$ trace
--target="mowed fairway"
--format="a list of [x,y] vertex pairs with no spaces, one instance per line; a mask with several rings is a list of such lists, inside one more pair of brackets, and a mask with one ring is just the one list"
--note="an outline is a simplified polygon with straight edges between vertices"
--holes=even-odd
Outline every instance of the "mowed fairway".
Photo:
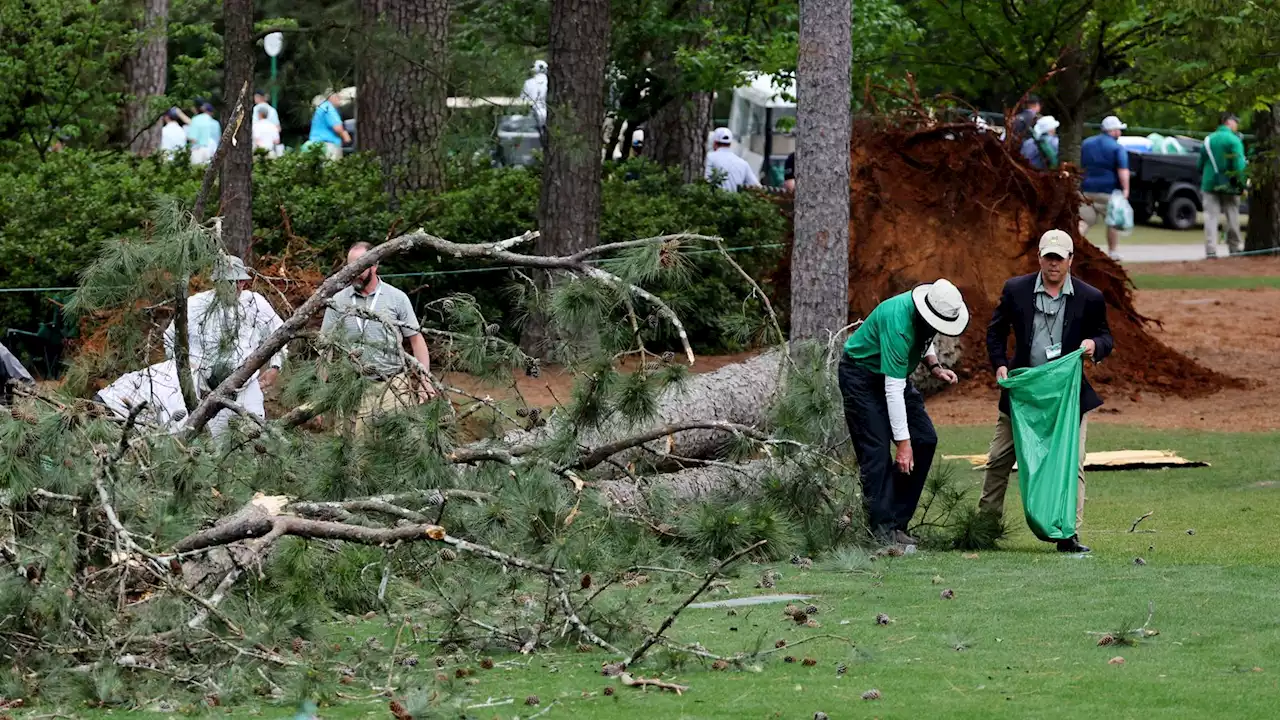
[[[1091,473],[1083,539],[1095,549],[1090,557],[1057,554],[1026,531],[1016,493],[1010,495],[1006,516],[1016,531],[997,553],[928,552],[869,563],[848,557],[823,559],[813,571],[801,571],[782,561],[776,592],[812,594],[821,628],[798,628],[780,613],[784,603],[743,607],[731,616],[723,609],[688,609],[680,617],[669,636],[723,655],[823,635],[839,635],[772,652],[742,669],[712,670],[709,662],[655,648],[635,673],[688,685],[683,695],[624,687],[599,673],[604,651],[494,656],[499,668],[480,670],[477,657],[452,659],[439,671],[427,658],[434,648],[401,640],[397,659],[420,653],[424,660],[412,669],[396,663],[394,685],[423,684],[467,705],[513,698],[515,702],[438,717],[525,718],[553,703],[546,718],[810,718],[819,710],[834,718],[1083,718],[1273,717],[1280,695],[1280,561],[1275,534],[1280,524],[1280,435],[1164,432],[1101,424],[1090,435],[1090,450],[1161,448],[1213,463],[1210,468]],[[363,660],[340,656],[327,665],[359,665],[356,684],[338,686],[336,670],[320,686],[332,705],[320,707],[321,718],[390,717],[386,698],[356,700],[385,682],[395,631],[380,621],[328,626],[333,641],[351,645],[377,634],[385,649]],[[987,427],[943,427],[942,453],[982,453],[989,438]],[[647,621],[652,628],[687,594],[657,580],[627,592],[654,597]],[[1155,605],[1150,627],[1160,633],[1131,646],[1098,647],[1096,634],[1140,627],[1151,603]],[[712,599],[760,594],[753,584],[768,566],[741,564],[729,594],[708,595]],[[296,705],[248,702],[231,711],[237,717],[290,718]],[[977,495],[982,473],[954,463]],[[459,666],[476,671],[469,680],[453,679]],[[1155,513],[1129,533],[1133,521],[1150,510]],[[860,696],[875,687],[882,699],[862,700]],[[891,616],[891,625],[876,625],[877,612]],[[539,707],[524,706],[528,695],[538,695]],[[157,715],[114,713],[116,717],[150,717]],[[949,587],[955,599],[939,597]]]

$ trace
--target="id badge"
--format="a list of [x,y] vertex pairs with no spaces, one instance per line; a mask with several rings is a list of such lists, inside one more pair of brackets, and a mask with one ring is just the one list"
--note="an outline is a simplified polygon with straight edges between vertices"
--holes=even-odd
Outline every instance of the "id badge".
[[1054,360],[1061,356],[1062,352],[1061,343],[1055,343],[1045,348],[1047,349],[1045,351],[1047,360]]

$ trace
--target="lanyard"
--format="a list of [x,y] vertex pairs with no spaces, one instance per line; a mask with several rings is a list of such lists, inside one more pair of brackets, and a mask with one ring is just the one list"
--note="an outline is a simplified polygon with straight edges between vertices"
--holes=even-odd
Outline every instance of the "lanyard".
[[[367,307],[368,312],[373,313],[376,309],[378,301],[383,285],[381,281],[379,281],[378,287],[373,295],[372,300],[368,308]],[[363,340],[365,328],[368,320],[367,317],[357,317],[357,323],[360,330],[361,337]]]

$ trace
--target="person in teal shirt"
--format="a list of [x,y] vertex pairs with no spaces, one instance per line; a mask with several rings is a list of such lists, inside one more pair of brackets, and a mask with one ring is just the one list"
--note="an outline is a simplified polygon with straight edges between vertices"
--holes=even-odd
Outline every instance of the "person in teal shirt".
[[221,127],[217,119],[213,117],[214,107],[205,101],[198,106],[199,112],[192,118],[187,130],[187,137],[192,146],[191,153],[191,163],[196,164],[204,164],[211,160],[219,145],[221,133]]
[[318,105],[312,117],[308,141],[304,147],[320,143],[324,148],[326,157],[333,160],[342,159],[342,143],[350,143],[350,135],[346,130],[337,108],[342,104],[342,96],[336,92],[331,92],[326,100]]
[[1202,175],[1201,189],[1204,214],[1205,248],[1207,258],[1217,258],[1218,226],[1219,216],[1225,214],[1227,221],[1227,240],[1229,253],[1235,254],[1243,251],[1239,212],[1240,197],[1245,189],[1247,163],[1243,144],[1238,134],[1239,119],[1232,113],[1225,113],[1217,130],[1207,137],[1200,151],[1197,169]]
[[932,375],[948,383],[956,383],[955,373],[939,364],[933,342],[934,335],[959,336],[968,324],[969,313],[959,290],[944,278],[892,297],[878,304],[846,342],[838,373],[845,416],[859,465],[869,528],[877,541],[886,544],[916,545],[918,541],[906,533],[915,511],[937,447],[937,436],[920,394],[908,378],[923,358]]

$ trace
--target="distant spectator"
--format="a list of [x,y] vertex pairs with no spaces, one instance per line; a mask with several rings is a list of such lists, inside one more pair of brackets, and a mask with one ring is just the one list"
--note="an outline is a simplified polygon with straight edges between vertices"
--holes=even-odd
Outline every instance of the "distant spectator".
[[342,157],[342,144],[351,142],[350,134],[346,131],[338,108],[343,103],[342,97],[337,91],[331,91],[327,99],[318,106],[313,114],[308,141],[303,148],[320,143],[324,148],[326,158],[339,161]]
[[1247,166],[1243,144],[1238,135],[1238,117],[1231,113],[1224,113],[1219,128],[1206,138],[1201,148],[1197,168],[1202,174],[1201,190],[1204,209],[1204,227],[1207,258],[1217,258],[1218,224],[1220,214],[1225,214],[1227,221],[1227,240],[1229,254],[1235,254],[1243,251],[1239,213],[1240,196],[1245,190],[1245,170]]
[[172,108],[164,114],[160,145],[160,150],[167,155],[172,156],[176,151],[185,147],[187,143],[187,134],[182,122],[182,113],[176,108]]
[[[1117,141],[1127,126],[1114,115],[1105,117],[1101,125],[1101,133],[1085,140],[1081,147],[1081,161],[1084,171],[1084,177],[1081,188],[1086,200],[1080,211],[1080,235],[1084,235],[1090,227],[1107,218],[1107,207],[1112,193],[1118,189],[1128,199],[1130,188],[1130,175],[1128,165],[1128,151]],[[1112,259],[1119,260],[1117,228],[1107,225],[1108,252]]]
[[746,161],[732,152],[733,133],[726,127],[719,127],[713,133],[713,149],[706,157],[705,178],[726,191],[736,192],[743,186],[761,186],[757,176]]
[[280,143],[280,131],[278,125],[271,122],[267,107],[260,107],[256,110],[252,125],[252,139],[254,148],[266,150],[270,155],[275,155],[276,148]]
[[1042,108],[1040,98],[1034,94],[1028,96],[1023,109],[1014,117],[1013,128],[1014,137],[1021,141],[1030,136]]
[[546,126],[547,117],[548,65],[544,60],[536,60],[532,67],[532,75],[524,81],[522,88],[520,99],[529,101],[531,107],[531,113],[535,118],[539,127]]
[[792,152],[787,158],[784,164],[784,187],[787,191],[794,192],[796,182],[795,177],[795,152]]
[[220,124],[217,119],[213,117],[214,107],[206,102],[199,105],[199,112],[192,118],[187,130],[187,136],[192,146],[191,160],[192,164],[205,164],[211,160],[218,147],[222,130]]
[[1031,137],[1027,138],[1022,144],[1021,152],[1024,158],[1034,167],[1041,170],[1056,169],[1059,164],[1059,139],[1056,134],[1056,130],[1061,124],[1052,116],[1042,116],[1036,122],[1033,128]]
[[268,112],[267,119],[278,128],[282,128],[277,110],[268,101],[268,96],[260,89],[256,89],[254,95],[254,100],[255,104],[253,108],[254,117],[256,117],[259,110],[266,109]]

